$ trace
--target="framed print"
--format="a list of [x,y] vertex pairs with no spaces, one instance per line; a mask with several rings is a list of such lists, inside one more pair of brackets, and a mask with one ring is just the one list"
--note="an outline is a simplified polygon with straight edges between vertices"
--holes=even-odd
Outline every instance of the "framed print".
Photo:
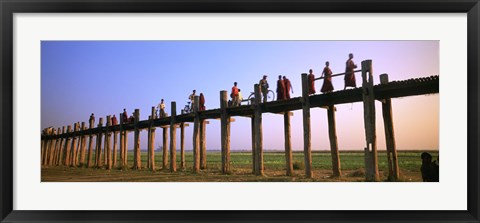
[[426,221],[478,222],[478,61],[478,1],[383,1],[320,1],[185,1],[175,2],[158,0],[144,2],[122,1],[1,1],[2,17],[2,68],[1,177],[1,222],[97,221],[102,222],[131,221],[187,222],[208,221],[257,222],[284,221],[291,222],[372,221],[377,220],[409,222]]

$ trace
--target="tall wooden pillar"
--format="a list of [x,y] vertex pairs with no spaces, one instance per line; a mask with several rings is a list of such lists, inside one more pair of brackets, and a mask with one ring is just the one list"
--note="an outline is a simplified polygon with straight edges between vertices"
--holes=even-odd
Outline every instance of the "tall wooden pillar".
[[54,156],[55,152],[55,149],[57,145],[57,140],[53,137],[56,137],[57,133],[55,129],[53,129],[52,136],[53,136],[52,139],[51,148],[49,154],[50,152],[48,159],[48,164],[49,166],[53,165]]
[[312,165],[311,144],[311,134],[310,113],[309,90],[308,78],[306,73],[302,73],[302,104],[303,116],[304,148],[305,175],[308,179],[313,177]]
[[226,174],[230,172],[230,118],[227,113],[226,109],[228,105],[228,102],[227,91],[220,91],[220,107],[222,112],[221,113],[221,142],[222,164],[222,174]]
[[153,126],[154,122],[155,112],[155,107],[152,107],[151,112],[150,126],[148,129],[148,141],[149,159],[149,168],[154,171],[155,169],[155,162],[154,151],[155,129]]
[[128,167],[128,138],[129,131],[124,131],[124,152],[123,167]]
[[81,125],[81,129],[83,133],[82,133],[81,137],[80,141],[81,140],[80,157],[80,165],[83,167],[85,163],[86,147],[86,136],[85,132],[86,128],[85,126],[85,122],[82,122]]
[[111,117],[109,114],[107,117],[106,125],[107,125],[106,129],[105,142],[105,155],[107,162],[105,163],[108,170],[112,169],[112,164],[113,164],[112,160],[112,156],[111,137],[111,128],[112,124]]
[[[57,165],[63,165],[63,163],[64,157],[63,159],[64,154],[65,154],[63,145],[64,145],[66,139],[65,136],[62,136],[60,140],[59,151],[57,163]],[[66,134],[66,128],[64,125],[62,128],[62,135],[65,134]]]
[[292,114],[292,112],[285,112],[284,115],[284,129],[285,147],[286,167],[286,175],[289,176],[293,176],[292,150],[291,141],[291,132],[290,117]]
[[205,169],[207,168],[206,161],[207,157],[206,156],[206,123],[207,123],[205,119],[202,119],[200,122],[200,167],[201,169]]
[[184,141],[185,135],[184,131],[185,129],[185,124],[183,121],[180,125],[180,137],[181,161],[181,169],[184,170],[186,169],[185,152],[185,145],[184,147],[185,139]]
[[[94,133],[93,135],[90,131],[89,138],[89,144],[87,158],[87,166],[88,168],[92,167],[93,164],[92,160],[93,154],[93,141]],[[94,120],[90,120],[89,125],[89,129],[91,132],[94,127]]]
[[[255,144],[256,146],[255,137],[255,119],[253,114],[251,117],[251,134],[252,152],[252,173],[254,174],[256,173],[255,169],[256,171],[256,151]],[[254,103],[255,102],[250,103],[253,105]]]
[[261,100],[261,96],[260,92],[261,92],[259,84],[255,84],[254,87],[255,100],[254,109],[254,118],[255,150],[255,175],[261,175],[263,176],[264,167],[263,160],[263,140],[262,117]]
[[[60,154],[61,148],[61,137],[58,137],[56,141],[58,143],[56,143],[54,159],[53,161],[53,165],[57,166],[58,164],[59,158],[58,158]],[[60,129],[59,127],[57,132],[59,136],[63,134],[62,130],[61,132],[61,127]]]
[[70,153],[69,162],[70,163],[66,166],[72,166],[72,167],[76,165],[75,156],[76,158],[77,144],[77,139],[78,123],[74,123],[73,135],[72,140],[72,145]]
[[120,154],[120,167],[122,168],[126,167],[124,163],[125,155],[125,135],[123,119],[123,115],[121,112],[119,116],[120,124],[119,128],[120,142],[119,150]]
[[199,143],[200,121],[198,112],[199,108],[199,96],[195,96],[194,99],[193,110],[195,117],[194,116],[193,137],[192,141],[193,143],[193,156],[194,160],[193,165],[193,171],[194,173],[198,173],[200,169],[200,145]]
[[162,167],[165,171],[168,167],[168,163],[169,159],[168,154],[169,147],[168,146],[168,129],[167,127],[163,127],[162,130],[162,144],[163,142],[162,149],[162,155],[163,153],[162,160]]
[[133,169],[141,169],[141,160],[140,141],[140,130],[138,125],[139,121],[139,109],[135,109],[134,118],[134,162]]
[[103,166],[102,163],[101,154],[102,156],[102,141],[103,133],[102,135],[103,118],[99,118],[99,122],[97,127],[98,133],[97,132],[96,148],[95,165],[97,168],[101,168]]
[[113,162],[112,166],[114,169],[117,165],[117,161],[118,157],[117,157],[118,141],[118,136],[117,131],[113,131]]
[[[398,157],[397,153],[395,140],[394,127],[392,115],[392,110],[391,99],[390,98],[382,100],[382,111],[384,123],[384,128],[385,132],[387,156],[389,169],[389,179],[394,181],[398,180],[399,176]],[[389,82],[388,77],[388,73],[380,75],[381,84],[386,84]]]
[[363,93],[364,115],[365,132],[366,138],[365,159],[366,181],[378,181],[379,179],[378,167],[377,152],[376,132],[375,119],[375,101],[373,87],[372,60],[366,60],[362,62],[362,87]]
[[171,103],[171,114],[170,133],[170,171],[172,172],[176,172],[176,129],[175,125],[176,119],[175,121],[176,113],[176,103],[177,102],[173,101]]
[[334,105],[329,105],[327,111],[328,121],[329,137],[331,153],[332,161],[332,166],[333,176],[336,177],[340,177],[341,175],[340,160],[338,146],[336,130],[336,126],[335,113],[336,109]]
[[[64,154],[65,152],[65,157],[63,163],[65,166],[69,166],[70,162],[69,163],[70,156],[71,142],[71,138],[67,136],[65,145]],[[72,128],[71,125],[68,125],[67,128],[67,134],[70,134],[72,132]]]

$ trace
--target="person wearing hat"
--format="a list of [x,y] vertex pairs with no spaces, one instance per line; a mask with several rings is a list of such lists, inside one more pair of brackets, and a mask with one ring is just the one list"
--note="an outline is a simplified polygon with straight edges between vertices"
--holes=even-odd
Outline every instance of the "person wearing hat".
[[269,86],[267,80],[267,75],[264,75],[262,79],[259,82],[260,87],[261,85],[261,89],[263,96],[263,103],[267,102],[267,95]]

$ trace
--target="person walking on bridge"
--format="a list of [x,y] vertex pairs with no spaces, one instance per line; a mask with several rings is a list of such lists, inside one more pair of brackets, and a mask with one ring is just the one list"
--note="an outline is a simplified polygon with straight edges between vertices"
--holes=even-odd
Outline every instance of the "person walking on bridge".
[[263,95],[263,103],[266,103],[267,101],[267,95],[269,87],[267,80],[267,75],[264,75],[262,79],[259,82],[260,87],[261,85],[261,91]]
[[161,103],[158,105],[159,111],[159,118],[164,118],[166,116],[165,111],[165,106],[164,99],[161,99]]
[[284,76],[283,75],[283,79],[285,87],[285,99],[290,99],[290,90],[292,91],[292,95],[294,93],[293,90],[293,88],[289,79]]
[[324,81],[321,90],[322,93],[332,92],[334,90],[332,82],[332,72],[330,68],[329,67],[329,62],[327,61],[326,60],[325,67],[323,70],[321,77],[324,77]]
[[93,112],[90,116],[89,121],[89,122],[92,127],[94,127],[95,117]]
[[314,76],[313,71],[311,68],[309,71],[308,79],[309,91],[309,95],[314,94],[316,93],[315,88],[314,82],[315,80],[315,74]]
[[276,88],[277,96],[277,101],[281,100],[285,100],[286,96],[285,95],[285,85],[283,80],[282,79],[282,75],[280,75],[278,76],[277,85],[277,90]]
[[206,110],[205,103],[205,98],[203,93],[200,93],[199,100],[199,110],[202,111]]
[[357,68],[357,64],[356,66],[352,59],[354,57],[352,53],[349,54],[349,58],[346,62],[346,67],[344,81],[345,81],[345,85],[344,89],[345,91],[346,87],[352,87],[356,88],[356,81],[354,71],[355,68]]
[[232,87],[231,94],[232,102],[232,106],[238,106],[239,104],[239,100],[238,102],[239,97],[238,92],[237,82],[234,82],[234,86]]

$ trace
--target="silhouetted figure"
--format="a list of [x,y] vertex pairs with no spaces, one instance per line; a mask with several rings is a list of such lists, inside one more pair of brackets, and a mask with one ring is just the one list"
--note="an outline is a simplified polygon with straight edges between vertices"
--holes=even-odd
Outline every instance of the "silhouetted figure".
[[325,76],[324,81],[321,90],[322,93],[330,92],[334,90],[332,82],[332,72],[330,68],[329,67],[329,63],[328,61],[324,64],[326,65],[324,69],[323,70],[321,77]]
[[130,115],[130,123],[134,123],[135,121],[134,115],[133,114],[135,113],[132,113],[131,117]]
[[90,116],[89,120],[89,124],[90,122],[93,127],[95,122],[95,117],[93,112]]
[[267,75],[264,75],[262,79],[259,82],[260,88],[261,86],[261,91],[263,95],[263,103],[267,102],[267,95],[269,87],[267,80]]
[[204,93],[200,93],[199,100],[199,109],[200,111],[204,111],[206,109],[205,106],[205,98],[203,94]]
[[314,76],[312,68],[311,70],[310,68],[308,77],[309,91],[309,96],[310,94],[314,94],[316,93],[315,88],[314,82],[315,80],[315,76]]
[[289,79],[284,76],[283,75],[283,79],[285,87],[285,99],[290,99],[290,90],[292,91],[292,95],[294,93],[293,90],[293,88]]
[[191,112],[193,111],[194,99],[196,95],[196,90],[193,90],[192,94],[189,96],[189,99],[191,103],[190,104],[190,112]]
[[238,92],[237,82],[234,82],[234,86],[233,86],[231,91],[231,95],[230,95],[232,99],[232,106],[237,106],[239,105],[239,101]]
[[124,109],[124,113],[123,111],[122,118],[124,123],[128,123],[128,115],[125,108]]
[[159,109],[159,118],[164,118],[166,116],[165,111],[165,106],[164,99],[161,99],[161,103],[158,105]]
[[277,85],[277,90],[276,88],[277,96],[277,100],[284,100],[286,98],[285,93],[285,85],[281,75],[278,76]]
[[421,153],[422,164],[421,169],[422,177],[424,182],[439,182],[439,166],[434,162],[432,162],[432,155],[426,152]]
[[238,89],[238,106],[240,106],[243,100],[243,96],[241,92],[241,89]]
[[346,62],[346,67],[344,81],[345,81],[345,85],[344,89],[345,91],[346,87],[352,87],[356,88],[356,81],[354,71],[355,68],[357,68],[357,65],[355,65],[352,59],[354,57],[352,53],[349,54],[349,58]]
[[111,121],[113,126],[118,124],[118,123],[117,119],[115,115],[114,114],[112,118],[111,119]]

